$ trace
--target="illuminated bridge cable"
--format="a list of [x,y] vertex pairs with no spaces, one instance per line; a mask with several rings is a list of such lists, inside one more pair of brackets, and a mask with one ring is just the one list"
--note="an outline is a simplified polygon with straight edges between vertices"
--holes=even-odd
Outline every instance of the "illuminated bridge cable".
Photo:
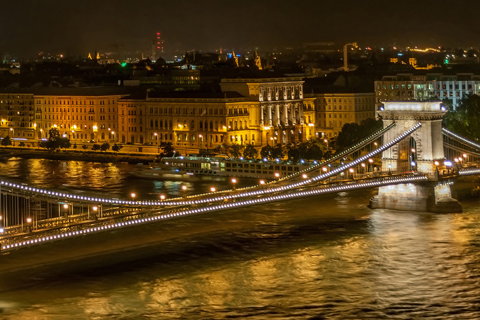
[[373,187],[411,182],[427,181],[429,179],[425,176],[409,176],[396,178],[387,177],[376,181],[357,183],[327,188],[317,188],[309,190],[287,193],[279,195],[274,195],[267,197],[251,199],[232,203],[207,206],[199,208],[191,208],[183,210],[172,210],[165,212],[153,212],[137,214],[137,217],[126,217],[121,220],[111,220],[102,222],[94,226],[65,226],[62,233],[53,233],[49,230],[38,234],[31,234],[2,241],[2,250],[7,250],[18,249],[22,247],[35,245],[48,242],[110,230],[125,227],[164,220],[183,216],[223,210],[267,203],[275,201],[279,201],[321,194]]
[[[298,172],[293,173],[277,180],[265,183],[265,185],[257,185],[249,187],[237,189],[238,191],[242,190],[245,191],[255,189],[259,189],[269,185],[276,185],[287,181],[291,179],[296,178],[300,175],[318,169],[318,168],[329,164],[353,153],[356,152],[384,135],[388,131],[395,127],[396,123],[394,122],[389,125],[375,132],[361,141],[347,149],[322,162]],[[169,199],[162,202],[168,205],[172,205],[172,202],[176,204],[181,198],[176,199]],[[191,199],[197,197],[207,195],[206,193],[202,195],[193,195],[186,197]],[[232,190],[225,190],[218,193],[232,192]]]
[[398,143],[409,136],[423,125],[419,123],[403,133],[399,136],[388,143],[376,149],[368,154],[342,166],[328,172],[300,182],[294,183],[288,185],[261,190],[257,190],[243,193],[233,194],[227,196],[187,201],[165,203],[165,205],[171,205],[175,206],[180,205],[186,205],[220,201],[226,199],[239,198],[271,193],[280,192],[291,189],[300,187],[329,177],[340,173],[351,167],[355,166],[368,159]]
[[443,134],[449,137],[453,138],[462,142],[470,146],[480,150],[480,144],[477,143],[467,139],[445,128],[442,128],[442,130]]
[[444,141],[444,147],[446,147],[453,150],[463,153],[465,152],[471,154],[469,155],[474,155],[480,157],[480,153],[469,150],[456,146]]
[[480,174],[480,169],[476,168],[474,169],[467,169],[461,170],[459,171],[459,175],[476,175]]
[[319,167],[327,165],[332,162],[336,161],[342,158],[360,150],[384,135],[388,131],[395,127],[396,123],[394,122],[388,126],[377,131],[366,138],[347,149],[322,162],[298,172],[291,174],[279,180],[284,181],[295,177],[299,175],[310,171],[315,170]]
[[376,149],[372,152],[364,156],[329,172],[312,178],[307,180],[279,187],[243,192],[210,198],[197,200],[170,202],[163,202],[158,200],[142,201],[137,201],[113,199],[83,196],[79,196],[71,193],[59,192],[39,188],[31,187],[27,185],[12,183],[5,181],[0,182],[1,186],[23,191],[27,193],[43,197],[56,199],[58,201],[62,200],[75,202],[80,201],[84,203],[99,204],[127,205],[148,207],[173,206],[199,204],[209,202],[222,201],[226,199],[239,198],[278,192],[300,187],[310,183],[330,177],[358,164],[367,159],[389,148],[404,139],[420,127],[422,123],[419,123],[407,131],[387,144]]

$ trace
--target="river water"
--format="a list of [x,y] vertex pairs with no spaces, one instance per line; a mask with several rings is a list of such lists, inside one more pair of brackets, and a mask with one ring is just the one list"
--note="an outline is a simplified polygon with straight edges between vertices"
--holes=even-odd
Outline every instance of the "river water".
[[[477,200],[463,201],[464,214],[434,214],[367,209],[366,205],[375,189],[322,196],[196,216],[171,221],[159,231],[167,235],[164,242],[152,246],[153,253],[103,268],[86,267],[71,273],[54,269],[23,279],[12,280],[0,290],[0,319],[480,319],[480,210]],[[132,166],[120,165],[18,159],[0,163],[0,169],[4,176],[45,187],[72,188],[85,191],[104,192],[126,198],[131,191],[138,192],[140,198],[157,198],[159,193],[178,194],[179,182],[164,182],[132,179],[126,175]],[[222,188],[222,182],[203,181],[188,184],[191,192],[206,192],[212,184]],[[240,181],[245,186],[255,181]]]

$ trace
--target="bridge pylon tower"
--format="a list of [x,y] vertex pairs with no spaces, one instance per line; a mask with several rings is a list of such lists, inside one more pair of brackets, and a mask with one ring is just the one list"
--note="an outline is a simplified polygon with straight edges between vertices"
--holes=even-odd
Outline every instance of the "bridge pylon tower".
[[421,123],[421,127],[413,132],[410,136],[399,143],[384,151],[382,155],[382,171],[399,173],[410,172],[415,172],[429,176],[429,182],[422,184],[400,184],[392,186],[379,187],[378,195],[371,199],[370,207],[392,209],[416,211],[443,212],[462,212],[462,208],[459,202],[451,197],[451,189],[449,184],[438,184],[438,174],[435,162],[443,164],[445,160],[442,127],[442,120],[447,110],[441,105],[441,101],[387,101],[377,112],[382,117],[384,128],[395,122],[395,127],[385,133],[383,144],[388,143],[416,124]]

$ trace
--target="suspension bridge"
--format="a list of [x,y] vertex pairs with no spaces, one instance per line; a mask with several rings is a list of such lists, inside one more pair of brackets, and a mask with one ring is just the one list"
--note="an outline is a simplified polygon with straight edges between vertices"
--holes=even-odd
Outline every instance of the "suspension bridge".
[[[0,249],[2,254],[47,243],[132,226],[173,219],[182,219],[187,216],[293,199],[357,189],[378,187],[378,194],[370,200],[370,207],[406,210],[440,212],[461,212],[461,204],[451,197],[451,186],[459,176],[480,174],[476,164],[480,158],[480,145],[442,127],[442,117],[446,112],[439,102],[387,102],[379,112],[384,124],[383,128],[342,152],[305,170],[268,183],[248,187],[172,199],[138,201],[81,195],[74,192],[61,192],[0,179]],[[373,166],[381,161],[381,169]]]

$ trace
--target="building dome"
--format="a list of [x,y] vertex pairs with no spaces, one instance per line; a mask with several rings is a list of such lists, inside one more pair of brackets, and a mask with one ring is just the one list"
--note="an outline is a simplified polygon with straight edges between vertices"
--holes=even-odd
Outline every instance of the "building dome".
[[161,57],[160,57],[156,60],[156,64],[159,65],[165,65],[166,63],[166,61]]

